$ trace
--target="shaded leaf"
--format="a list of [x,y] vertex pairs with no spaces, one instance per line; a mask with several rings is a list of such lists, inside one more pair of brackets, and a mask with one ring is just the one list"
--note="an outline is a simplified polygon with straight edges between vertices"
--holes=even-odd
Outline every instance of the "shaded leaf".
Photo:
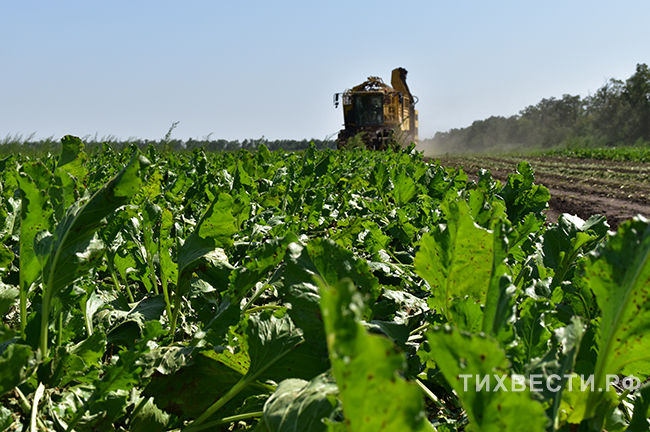
[[6,285],[0,281],[0,316],[5,316],[11,307],[15,302],[19,295],[19,291],[18,288],[8,285]]
[[129,427],[129,430],[133,432],[154,432],[166,430],[170,420],[170,416],[157,407],[151,397],[131,420]]
[[32,350],[29,346],[14,343],[8,346],[0,357],[0,396],[10,391],[16,386],[22,383],[31,373],[34,354]]
[[336,405],[334,397],[339,392],[333,379],[326,375],[320,375],[309,381],[298,379],[289,379],[282,381],[264,405],[264,413],[263,418],[265,425],[270,432],[277,432],[324,431],[328,429],[322,419],[329,417],[334,410]]

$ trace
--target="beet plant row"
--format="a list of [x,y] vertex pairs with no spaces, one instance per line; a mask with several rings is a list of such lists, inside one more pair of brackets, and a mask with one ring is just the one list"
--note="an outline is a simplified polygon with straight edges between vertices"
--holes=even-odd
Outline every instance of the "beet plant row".
[[60,154],[37,158],[14,154],[0,161],[0,377],[0,430],[261,431],[648,431],[650,355],[650,223],[640,216],[611,232],[602,215],[585,220],[564,214],[555,225],[546,225],[544,212],[551,195],[545,187],[534,183],[532,166],[523,161],[503,184],[483,170],[475,183],[461,171],[426,162],[412,148],[397,152],[309,150],[299,153],[271,152],[266,149],[222,153],[141,151],[134,147],[115,152],[108,146],[89,156],[78,138],[66,136]]

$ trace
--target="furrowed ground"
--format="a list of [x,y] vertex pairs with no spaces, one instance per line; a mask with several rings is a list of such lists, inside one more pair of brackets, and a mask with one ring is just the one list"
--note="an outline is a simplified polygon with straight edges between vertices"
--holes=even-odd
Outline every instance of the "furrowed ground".
[[[534,168],[536,181],[548,187],[551,194],[547,214],[549,222],[555,222],[562,213],[575,214],[585,219],[594,214],[604,214],[613,228],[623,221],[631,218],[638,214],[650,216],[650,162],[623,161],[565,156],[524,156],[525,160],[529,161]],[[444,167],[462,167],[472,178],[476,178],[479,170],[487,168],[496,179],[504,181],[522,159],[522,156],[495,156],[474,155],[470,156],[448,156],[437,158]]]

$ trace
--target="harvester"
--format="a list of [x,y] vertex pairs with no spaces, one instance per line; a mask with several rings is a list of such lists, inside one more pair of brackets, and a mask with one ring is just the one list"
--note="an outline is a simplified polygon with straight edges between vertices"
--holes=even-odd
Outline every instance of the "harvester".
[[417,143],[418,137],[418,112],[414,109],[418,98],[412,95],[406,83],[407,70],[401,67],[392,70],[391,83],[392,87],[385,84],[380,77],[371,76],[363,83],[345,91],[334,95],[334,106],[338,107],[341,102],[343,106],[344,128],[338,133],[337,146],[340,150],[353,142],[360,142],[354,137],[359,137],[367,149],[384,150],[395,145],[406,147],[412,142]]

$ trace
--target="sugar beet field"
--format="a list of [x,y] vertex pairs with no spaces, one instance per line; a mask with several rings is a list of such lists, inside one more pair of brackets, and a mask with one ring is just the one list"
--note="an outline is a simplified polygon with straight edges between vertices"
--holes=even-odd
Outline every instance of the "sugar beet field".
[[442,158],[441,165],[408,148],[400,152],[338,151],[271,152],[264,146],[255,151],[173,153],[133,147],[117,152],[106,146],[91,155],[78,138],[64,137],[60,154],[42,156],[8,155],[0,161],[0,431],[312,431],[648,431],[650,426],[650,222],[636,213],[648,214],[649,164],[638,161],[609,161],[561,156]]

